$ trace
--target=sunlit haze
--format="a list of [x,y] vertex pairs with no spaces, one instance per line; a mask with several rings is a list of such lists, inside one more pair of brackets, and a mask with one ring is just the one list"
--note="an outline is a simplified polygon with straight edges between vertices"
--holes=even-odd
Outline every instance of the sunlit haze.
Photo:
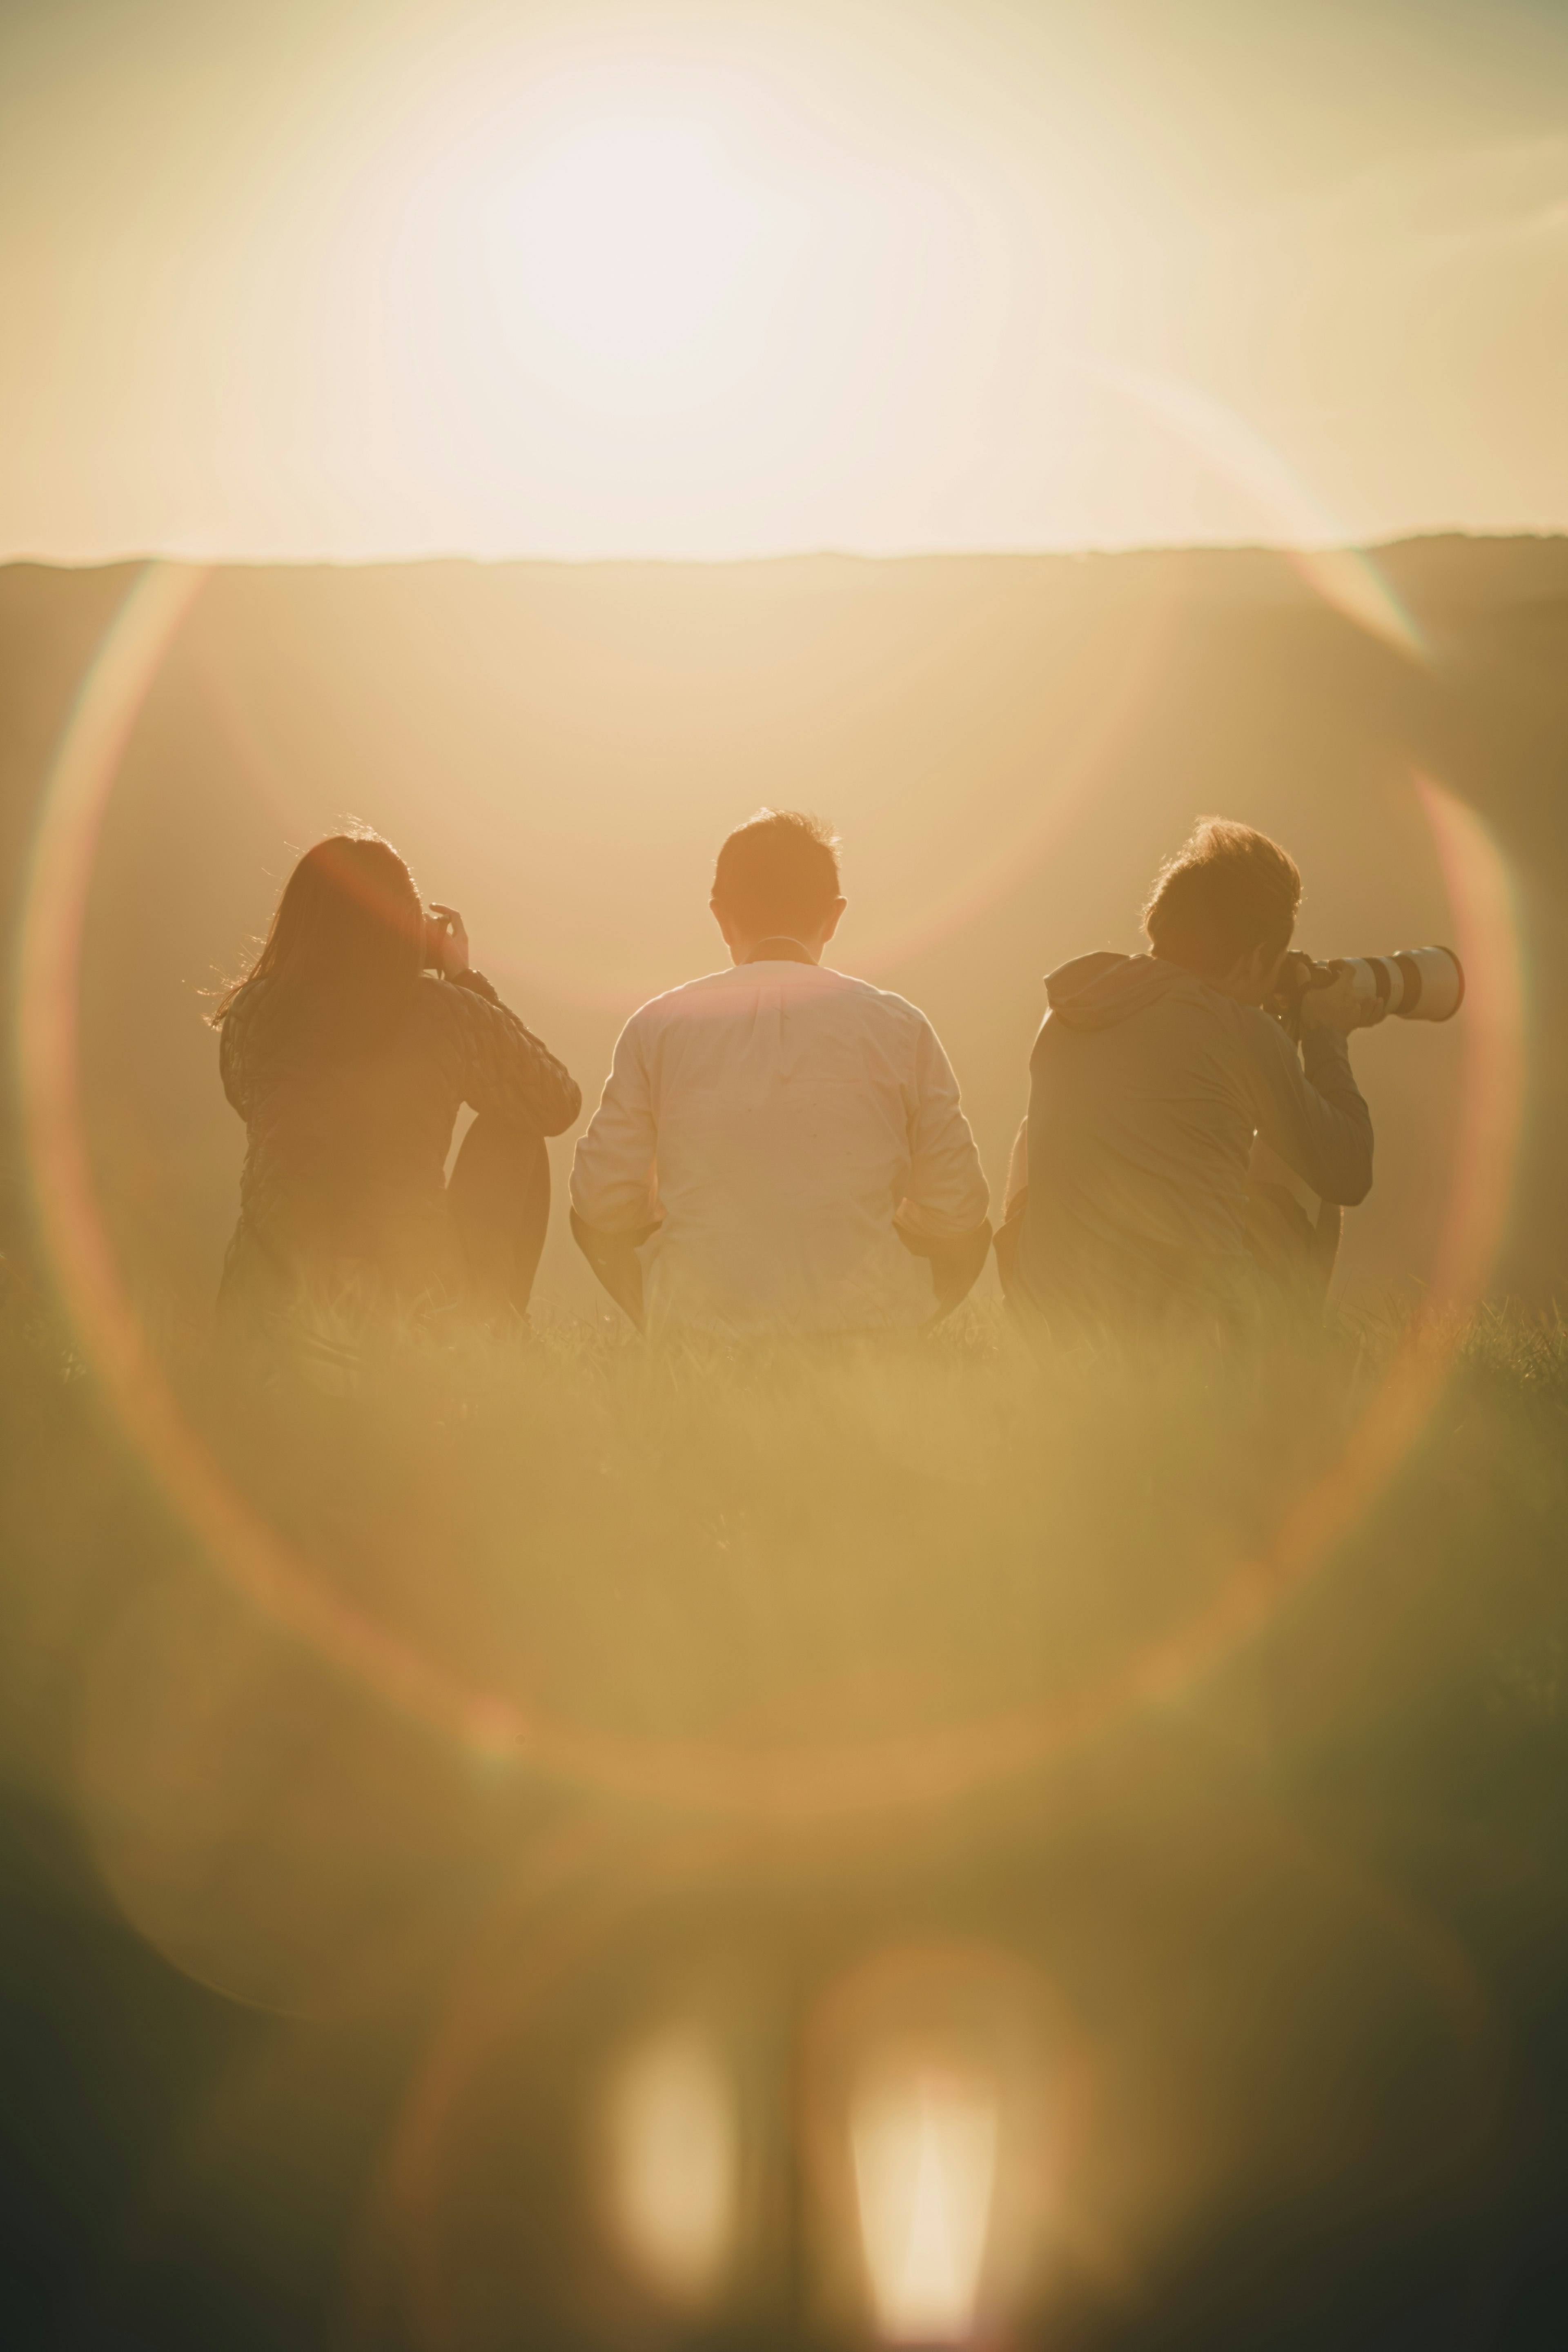
[[762,327],[754,283],[769,224],[768,206],[724,156],[713,128],[700,121],[635,115],[584,121],[493,195],[486,220],[487,258],[498,317],[519,373],[535,375],[585,410],[630,416],[676,412],[710,400],[740,384]]
[[1568,392],[1567,14],[1519,0],[1192,0],[1179,11],[1150,0],[839,0],[784,6],[731,0],[579,0],[522,10],[324,0],[235,11],[179,0],[14,0],[0,24],[0,237],[8,311],[0,362],[0,552],[79,561],[138,551],[262,559],[423,554],[732,557],[807,550],[1037,549],[1246,540],[1329,545],[1426,529],[1559,529],[1568,523],[1561,422]]

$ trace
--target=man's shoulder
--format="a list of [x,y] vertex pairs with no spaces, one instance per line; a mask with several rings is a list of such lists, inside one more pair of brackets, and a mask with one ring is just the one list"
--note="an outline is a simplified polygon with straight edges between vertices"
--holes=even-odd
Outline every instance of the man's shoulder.
[[[906,999],[833,967],[788,963],[767,967],[774,985],[780,982],[807,1000],[851,1002],[889,1020],[912,1026],[930,1026],[925,1015]],[[710,1007],[717,1009],[754,991],[760,984],[757,966],[729,967],[692,979],[646,1001],[631,1016],[626,1026],[653,1028]]]
[[722,989],[735,975],[731,970],[721,970],[698,977],[672,987],[647,1000],[628,1016],[626,1027],[656,1027],[666,1020],[675,1018]]
[[889,1020],[911,1028],[930,1028],[929,1019],[920,1008],[896,992],[882,989],[863,979],[828,968],[821,976],[873,1013],[879,1013]]

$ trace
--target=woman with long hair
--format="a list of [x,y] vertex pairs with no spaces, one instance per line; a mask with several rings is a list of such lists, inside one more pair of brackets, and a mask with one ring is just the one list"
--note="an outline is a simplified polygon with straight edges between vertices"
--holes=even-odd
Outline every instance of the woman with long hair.
[[[544,1235],[551,1191],[544,1139],[567,1129],[580,1111],[580,1088],[468,961],[466,930],[453,908],[437,906],[427,917],[408,867],[390,845],[366,830],[328,836],[299,858],[250,970],[225,992],[215,1011],[224,1090],[248,1129],[237,1225],[227,1253],[219,1302],[226,1320],[263,1332],[317,1302],[400,1310],[467,1300],[525,1311]],[[447,1185],[444,1173],[458,1112],[468,1102],[477,1113]]]

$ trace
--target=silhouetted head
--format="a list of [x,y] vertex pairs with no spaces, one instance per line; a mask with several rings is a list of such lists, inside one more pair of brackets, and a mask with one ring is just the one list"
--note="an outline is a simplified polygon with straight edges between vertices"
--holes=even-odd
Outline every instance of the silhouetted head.
[[214,1017],[221,1023],[241,986],[257,980],[268,982],[268,1027],[284,1024],[300,1037],[346,1045],[367,1041],[405,1006],[425,962],[425,921],[420,898],[409,868],[389,844],[369,831],[329,835],[301,856],[283,889],[264,942],[246,979],[228,991]]
[[1181,850],[1161,868],[1143,910],[1143,925],[1155,956],[1182,966],[1212,984],[1236,987],[1238,974],[1258,972],[1258,993],[1245,981],[1246,1001],[1261,1002],[1266,982],[1290,944],[1302,895],[1300,874],[1289,854],[1264,834],[1242,824],[1214,818],[1202,821]]
[[746,947],[774,938],[791,939],[819,952],[843,911],[836,838],[822,819],[799,812],[775,813],[763,809],[726,838],[718,854],[710,905],[739,961]]

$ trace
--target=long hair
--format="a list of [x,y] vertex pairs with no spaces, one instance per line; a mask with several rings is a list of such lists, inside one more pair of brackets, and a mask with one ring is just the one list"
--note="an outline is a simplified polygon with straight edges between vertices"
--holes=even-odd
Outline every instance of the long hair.
[[261,981],[267,989],[257,1007],[258,1024],[270,1045],[335,1055],[377,1045],[406,1015],[424,962],[424,917],[418,892],[409,867],[388,843],[368,831],[331,835],[300,856],[281,894],[268,933],[248,971],[226,988],[210,1018],[220,1027],[242,991]]

